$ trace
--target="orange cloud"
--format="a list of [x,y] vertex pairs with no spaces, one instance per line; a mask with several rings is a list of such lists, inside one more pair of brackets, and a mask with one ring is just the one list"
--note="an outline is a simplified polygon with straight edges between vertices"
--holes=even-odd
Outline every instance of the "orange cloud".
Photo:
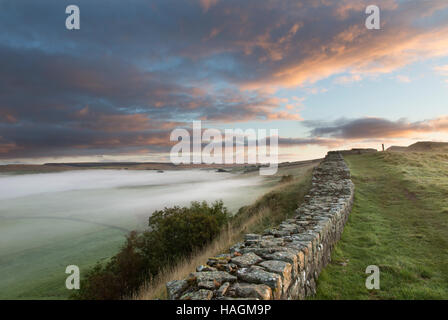
[[212,39],[216,37],[221,31],[221,30],[217,28],[213,28],[210,32],[208,36],[203,39],[205,41],[211,40]]
[[369,117],[349,120],[343,119],[330,123],[312,124],[311,135],[315,137],[329,137],[341,139],[349,139],[353,140],[366,139],[395,138],[410,138],[418,136],[420,134],[448,132],[448,116],[442,116],[433,119],[415,122],[409,122],[404,119],[396,121],[391,121],[383,118]]
[[297,65],[292,65],[287,69],[277,72],[272,80],[288,87],[299,85],[305,82],[314,82],[332,75],[343,72],[350,71],[367,74],[384,73],[389,73],[410,63],[420,59],[448,55],[448,28],[444,28],[438,31],[432,31],[415,35],[413,32],[401,31],[394,35],[390,34],[384,35],[380,35],[376,38],[366,35],[365,39],[361,40],[359,45],[351,48],[343,47],[340,42],[334,42],[328,45],[327,50],[334,52],[333,56],[329,57],[324,53],[316,53]]
[[208,11],[211,7],[215,6],[218,2],[218,0],[199,0],[200,4],[200,5],[202,8],[204,13]]
[[267,115],[267,119],[270,120],[303,120],[303,118],[298,114],[294,114],[283,111],[279,111],[281,112],[272,113]]
[[342,76],[335,79],[335,82],[339,84],[347,84],[355,82],[358,82],[362,80],[362,77],[358,74],[352,74],[354,75],[346,76]]
[[[324,42],[319,40],[311,41],[307,40],[298,42],[288,46],[283,46],[272,40],[268,41],[269,37],[266,33],[253,42],[248,42],[247,46],[257,46],[266,51],[266,55],[273,61],[280,60],[285,62],[273,65],[271,74],[244,83],[243,87],[251,90],[261,88],[265,86],[292,87],[316,82],[330,76],[348,72],[354,75],[352,79],[346,78],[338,79],[343,83],[353,80],[358,80],[363,76],[389,73],[416,61],[448,55],[448,26],[442,26],[435,28],[423,28],[415,26],[415,21],[422,15],[429,15],[438,10],[448,7],[448,2],[435,1],[426,7],[422,4],[401,8],[383,19],[384,25],[380,31],[366,29],[362,24],[350,25]],[[351,10],[359,10],[358,5],[354,6],[345,1],[345,6],[339,6],[336,12],[347,12]],[[394,1],[386,1],[390,10],[398,8]],[[245,48],[244,52],[252,54],[254,50]],[[447,71],[441,67],[436,69],[440,72]]]
[[[350,11],[363,12],[368,5],[375,4],[370,0],[359,0],[355,1],[351,0],[338,0],[338,5],[335,11],[335,16],[336,16],[342,19],[346,19],[349,15]],[[384,0],[377,3],[382,10],[394,10],[399,6],[395,0]]]

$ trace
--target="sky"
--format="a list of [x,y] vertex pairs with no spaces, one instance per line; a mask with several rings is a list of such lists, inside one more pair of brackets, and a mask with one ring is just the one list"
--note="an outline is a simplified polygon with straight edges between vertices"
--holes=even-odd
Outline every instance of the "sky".
[[[170,133],[177,128],[191,129],[193,120],[202,120],[202,128],[231,129],[278,129],[280,161],[302,160],[323,157],[327,151],[357,147],[381,148],[381,145],[408,145],[417,141],[448,141],[448,1],[444,0],[293,0],[97,0],[26,0],[14,1],[0,0],[0,164],[84,161],[168,161],[171,148]],[[380,8],[381,30],[370,30],[365,27],[366,7],[372,3]],[[73,4],[80,8],[80,30],[68,30],[65,25],[67,6]]]

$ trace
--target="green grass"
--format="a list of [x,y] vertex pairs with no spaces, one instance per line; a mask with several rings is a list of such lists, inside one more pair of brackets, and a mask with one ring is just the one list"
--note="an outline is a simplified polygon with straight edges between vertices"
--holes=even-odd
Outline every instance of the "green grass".
[[65,288],[65,280],[68,275],[64,273],[66,266],[73,264],[79,265],[81,274],[95,265],[98,260],[106,260],[120,248],[125,238],[123,232],[113,229],[108,229],[104,227],[96,227],[89,234],[84,233],[81,238],[75,236],[45,244],[38,244],[33,248],[0,256],[1,271],[0,288],[0,299],[66,299],[71,292]]
[[[345,159],[351,170],[356,189],[354,206],[342,236],[332,254],[332,261],[323,271],[318,280],[317,295],[312,299],[448,299],[448,155],[429,153],[386,153],[347,156]],[[367,276],[364,271],[368,265],[377,265],[380,269],[380,290],[366,290],[365,283]]]
[[[296,215],[295,211],[309,190],[311,186],[312,169],[315,165],[310,165],[299,168],[295,168],[294,174],[289,173],[286,175],[279,174],[276,180],[276,187],[271,191],[264,195],[251,205],[242,207],[234,217],[231,223],[236,227],[245,224],[247,225],[243,233],[262,233],[266,229],[278,226],[281,222]],[[253,216],[258,216],[252,223],[247,224],[247,221]]]

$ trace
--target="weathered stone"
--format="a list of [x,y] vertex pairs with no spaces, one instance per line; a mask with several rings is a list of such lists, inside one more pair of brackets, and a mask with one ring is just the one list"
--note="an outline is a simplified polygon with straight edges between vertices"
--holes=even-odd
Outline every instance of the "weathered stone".
[[268,271],[276,273],[280,275],[281,275],[284,279],[286,274],[291,274],[292,268],[291,264],[287,262],[278,260],[267,260],[269,261],[264,261],[260,263],[261,264],[259,265]]
[[261,239],[261,235],[257,234],[245,234],[244,239],[245,237],[245,241],[250,240],[257,240]]
[[298,230],[298,226],[294,224],[288,223],[282,223],[279,227],[282,231],[286,231],[290,233],[296,233]]
[[312,241],[316,239],[317,234],[297,234],[293,236],[294,241],[295,240],[302,241]]
[[208,281],[199,281],[197,284],[198,287],[202,289],[214,290],[215,289],[220,285],[216,280],[212,281],[210,280],[206,280]]
[[271,230],[271,234],[275,236],[273,237],[279,238],[285,236],[289,236],[291,233],[291,231],[285,230]]
[[265,258],[269,260],[278,260],[287,262],[291,264],[294,272],[298,271],[297,265],[298,267],[298,259],[297,255],[292,252],[284,251],[278,251],[273,253],[265,255]]
[[235,257],[231,259],[231,262],[240,267],[248,267],[257,263],[263,260],[262,258],[261,258],[257,255],[255,253],[249,252],[250,253],[246,253],[241,256]]
[[262,267],[258,265],[254,265],[250,267],[252,269],[256,269],[265,271],[266,270]]
[[247,240],[245,241],[245,245],[246,247],[250,246],[254,246],[258,245],[258,243],[262,240],[258,240],[258,239],[256,240]]
[[283,238],[273,238],[275,239],[268,240],[264,240],[264,239],[259,242],[259,246],[262,247],[268,247],[283,246],[284,242]]
[[279,299],[282,293],[282,282],[281,278],[278,274],[265,271],[258,268],[244,268],[237,271],[237,277],[243,281],[251,283],[259,284],[263,284],[267,285],[272,289],[274,298]]
[[170,300],[174,300],[178,299],[183,292],[189,287],[189,284],[187,280],[175,280],[168,282],[166,285],[167,293]]
[[198,272],[209,271],[216,271],[217,269],[213,267],[206,265],[201,265],[196,268],[197,273]]
[[[299,241],[293,241],[288,243],[284,246],[288,249],[292,249],[295,250],[304,251],[305,248],[311,248],[311,242],[309,242],[309,247],[307,247],[305,242]],[[286,249],[285,251],[287,251]]]
[[215,266],[217,270],[222,271],[228,272],[230,273],[234,272],[237,268],[237,266],[235,264],[231,263],[226,263],[228,264],[218,264]]
[[229,287],[230,287],[230,283],[228,282],[224,282],[226,283],[223,283],[217,291],[217,296],[225,296],[225,294],[226,294]]
[[211,300],[213,296],[213,292],[210,290],[203,289],[199,289],[199,290],[194,292],[190,292],[184,295],[179,299],[183,300]]
[[231,259],[231,254],[229,253],[223,253],[225,254],[220,254],[215,257],[219,259],[224,259],[228,261],[229,260]]
[[305,266],[305,256],[303,252],[304,251],[300,251],[298,254],[298,262],[299,270],[303,270]]
[[291,282],[292,272],[292,266],[290,263],[283,261],[273,260],[269,260],[260,263],[260,266],[264,267],[267,271],[279,274],[282,278],[283,292],[284,295],[288,289]]
[[207,262],[207,265],[213,267],[218,264],[222,264],[226,263],[231,259],[231,255],[229,254],[223,254],[213,257],[209,258]]
[[271,246],[273,247],[262,247],[264,248],[258,247],[247,247],[242,249],[242,252],[243,254],[247,253],[252,252],[261,257],[265,257],[263,256],[269,254],[279,251],[283,251],[284,249],[281,247],[275,246]]
[[225,296],[227,297],[223,297],[216,299],[219,300],[258,300],[260,299],[248,298],[241,298],[235,297],[237,298],[233,297],[229,297]]
[[233,285],[233,286],[238,297],[249,298],[257,298],[263,300],[271,300],[272,298],[272,290],[269,286],[262,284],[237,283]]
[[215,280],[219,283],[221,284],[225,282],[229,282],[231,283],[236,281],[237,279],[238,278],[226,272],[222,271],[205,271],[203,272],[197,272],[192,274],[196,279],[198,283],[204,281],[211,281]]
[[231,255],[233,256],[236,252],[240,252],[242,247],[244,247],[244,243],[239,242],[239,243],[236,244],[230,248],[230,251],[229,249]]

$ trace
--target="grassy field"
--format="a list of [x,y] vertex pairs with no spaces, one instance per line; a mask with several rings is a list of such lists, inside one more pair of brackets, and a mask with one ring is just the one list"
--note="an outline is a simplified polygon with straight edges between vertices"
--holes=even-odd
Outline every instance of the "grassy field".
[[[79,265],[82,275],[99,261],[106,261],[117,252],[124,242],[128,230],[146,227],[148,216],[153,212],[148,209],[131,206],[125,210],[120,207],[129,203],[141,206],[140,201],[147,202],[146,197],[154,194],[164,187],[136,186],[131,185],[124,188],[109,188],[85,191],[79,190],[38,194],[19,198],[3,199],[0,211],[0,275],[0,299],[66,299],[71,292],[65,288],[65,267],[72,264]],[[318,162],[301,162],[281,165],[276,175],[265,177],[256,184],[237,189],[238,185],[250,178],[259,178],[258,170],[249,170],[250,168],[234,168],[238,173],[233,176],[228,189],[220,189],[219,195],[225,199],[225,205],[232,212],[236,212],[243,205],[254,203],[258,198],[272,190],[289,190],[289,192],[270,193],[269,199],[265,196],[264,201],[269,200],[269,204],[257,202],[259,210],[250,209],[252,205],[241,210],[246,212],[239,217],[239,228],[247,230],[256,224],[260,226],[278,223],[282,220],[285,213],[293,213],[291,206],[297,206],[297,194],[306,190],[301,190],[303,175]],[[177,184],[176,189],[167,191],[173,193],[180,190],[185,197],[192,185]],[[283,176],[294,177],[291,183],[282,182]],[[205,201],[214,190],[208,190],[208,194],[200,195]],[[175,201],[180,201],[181,195]],[[221,248],[222,241],[217,248]],[[40,179],[37,175],[34,179]]]
[[[82,238],[75,235],[66,237],[53,242],[39,243],[29,249],[0,255],[1,271],[2,277],[0,283],[0,299],[66,299],[69,293],[65,286],[65,280],[68,275],[64,274],[67,265],[73,264],[73,261],[81,261],[80,268],[82,273],[94,266],[98,261],[106,260],[118,250],[124,241],[124,233],[113,229],[103,227],[91,228],[89,233],[82,234]],[[66,227],[67,222],[62,221],[56,226]]]
[[[0,299],[65,299],[72,293],[65,288],[65,267],[73,264],[80,267],[82,276],[99,261],[105,261],[118,252],[125,241],[125,237],[131,229],[144,229],[147,225],[147,219],[155,209],[163,208],[163,199],[188,204],[192,200],[210,200],[213,196],[222,197],[230,211],[235,212],[243,205],[250,204],[273,187],[276,179],[251,180],[255,173],[237,174],[227,178],[222,185],[220,180],[207,182],[207,190],[201,182],[190,181],[186,184],[180,183],[170,184],[172,171],[160,174],[157,185],[142,185],[132,180],[125,186],[106,185],[90,190],[68,190],[56,189],[40,193],[0,199]],[[2,191],[27,189],[31,184],[47,186],[48,182],[57,186],[69,181],[68,174],[80,174],[81,172],[38,175],[12,176],[19,179],[20,183],[13,179],[13,183],[1,181],[2,188],[0,196],[6,195]],[[147,171],[131,171],[134,176],[143,177],[149,184],[152,178]],[[89,173],[85,170],[93,184],[102,179],[97,170],[93,170]],[[208,171],[197,172],[199,179],[202,174],[210,176]],[[195,187],[200,188],[208,193],[195,192]],[[114,171],[111,175],[116,177],[119,171]],[[121,171],[128,178],[130,172]],[[53,177],[60,174],[67,179]],[[255,182],[249,184],[250,188],[245,183],[250,180]]]
[[[397,153],[387,152],[374,154],[346,156],[345,159],[350,167],[356,188],[354,207],[341,239],[336,246],[332,256],[332,261],[319,276],[317,295],[312,299],[448,299],[448,153]],[[377,265],[380,269],[380,290],[367,290],[365,286],[366,275],[365,270],[368,265]]]

